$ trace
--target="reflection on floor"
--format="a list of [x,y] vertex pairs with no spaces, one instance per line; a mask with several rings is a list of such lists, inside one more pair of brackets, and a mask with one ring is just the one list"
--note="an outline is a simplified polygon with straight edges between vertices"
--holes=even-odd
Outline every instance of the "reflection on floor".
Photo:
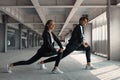
[[[90,71],[92,74],[101,80],[120,80],[120,62],[114,61],[108,61],[104,58],[99,57],[95,55],[92,55],[92,64],[96,65],[97,68],[93,70]],[[83,65],[85,65],[86,61],[85,58],[85,54],[81,53],[83,54],[71,55],[72,58],[79,62]],[[77,51],[76,53],[78,53]]]

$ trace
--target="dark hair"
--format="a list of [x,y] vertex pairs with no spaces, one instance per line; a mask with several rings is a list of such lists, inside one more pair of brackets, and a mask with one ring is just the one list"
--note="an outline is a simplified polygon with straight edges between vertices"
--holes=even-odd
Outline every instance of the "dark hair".
[[47,25],[50,24],[51,21],[54,21],[52,20],[48,20],[45,25],[44,32],[43,30],[42,36],[42,38],[47,31],[49,26]]
[[47,31],[49,26],[47,25],[50,24],[51,21],[54,21],[52,20],[48,20],[45,25],[44,31]]
[[84,21],[85,19],[89,20],[88,19],[87,17],[82,17],[79,19],[79,23],[80,21]]

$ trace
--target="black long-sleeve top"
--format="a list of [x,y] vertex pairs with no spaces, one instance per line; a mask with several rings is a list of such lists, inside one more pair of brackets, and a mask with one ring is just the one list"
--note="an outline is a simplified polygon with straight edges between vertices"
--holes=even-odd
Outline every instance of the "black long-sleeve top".
[[[45,52],[53,51],[53,52],[57,50],[54,48],[54,43],[52,43],[51,37],[49,32],[48,31],[44,31],[42,37],[43,37],[43,41],[42,50],[43,48]],[[56,41],[59,47],[62,48],[63,48],[61,42],[60,41],[52,31],[52,35],[55,42]]]

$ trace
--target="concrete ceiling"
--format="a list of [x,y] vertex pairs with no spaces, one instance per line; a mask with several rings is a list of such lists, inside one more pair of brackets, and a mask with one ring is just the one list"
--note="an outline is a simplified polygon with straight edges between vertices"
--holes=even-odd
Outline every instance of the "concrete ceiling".
[[[55,21],[55,27],[56,25],[54,32],[57,34],[55,35],[64,36],[67,34],[73,29],[73,25],[78,23],[79,18],[83,15],[88,15],[89,20],[91,20],[93,19],[105,11],[106,11],[107,1],[108,0],[0,0],[0,8],[7,8],[16,9],[16,8],[20,11],[21,11],[22,16],[23,20],[23,23],[28,24],[29,24],[34,27],[32,29],[36,30],[38,33],[42,33],[45,24],[48,19],[51,19]],[[119,2],[119,0],[116,1]],[[13,23],[12,21],[11,23]]]

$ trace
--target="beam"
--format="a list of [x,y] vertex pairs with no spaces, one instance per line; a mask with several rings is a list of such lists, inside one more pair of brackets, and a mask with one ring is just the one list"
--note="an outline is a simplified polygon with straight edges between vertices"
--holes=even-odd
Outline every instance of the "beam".
[[33,5],[35,8],[37,12],[43,23],[45,26],[46,21],[46,17],[44,16],[46,16],[44,12],[42,7],[40,5],[38,1],[39,0],[32,0],[30,1],[34,4]]
[[72,17],[78,9],[81,4],[83,1],[84,0],[76,0],[76,1],[73,8],[72,9],[67,18],[64,25],[63,26],[59,34],[59,37],[61,35],[64,29],[68,24]]
[[15,8],[34,8],[34,6],[0,6],[0,7],[4,7]]
[[[31,23],[32,22],[28,23],[30,22],[24,22],[24,24],[41,24],[42,25],[44,23],[33,23],[35,22]],[[9,24],[21,24],[19,23],[15,23],[17,22],[13,23],[6,23]],[[60,24],[65,24],[63,23],[54,23],[59,25]],[[70,24],[74,24],[76,23],[72,23]]]
[[[78,7],[82,8],[106,8],[108,6],[106,5],[82,5]],[[73,5],[69,6],[63,5],[59,6],[55,5],[57,6],[38,6],[36,7],[47,8],[73,8],[74,6]],[[15,8],[35,8],[35,6],[0,6],[0,7],[4,7]],[[115,5],[114,4],[114,6],[115,6]]]
[[[77,7],[81,8],[106,8],[108,6],[106,5],[82,5]],[[75,6],[72,5],[70,6],[42,6],[40,7],[49,8],[73,8]]]
[[80,8],[106,8],[108,6],[106,5],[81,5]]
[[57,6],[42,6],[40,7],[49,8],[73,8],[73,5],[69,6],[63,5],[65,6],[61,6],[55,5]]

